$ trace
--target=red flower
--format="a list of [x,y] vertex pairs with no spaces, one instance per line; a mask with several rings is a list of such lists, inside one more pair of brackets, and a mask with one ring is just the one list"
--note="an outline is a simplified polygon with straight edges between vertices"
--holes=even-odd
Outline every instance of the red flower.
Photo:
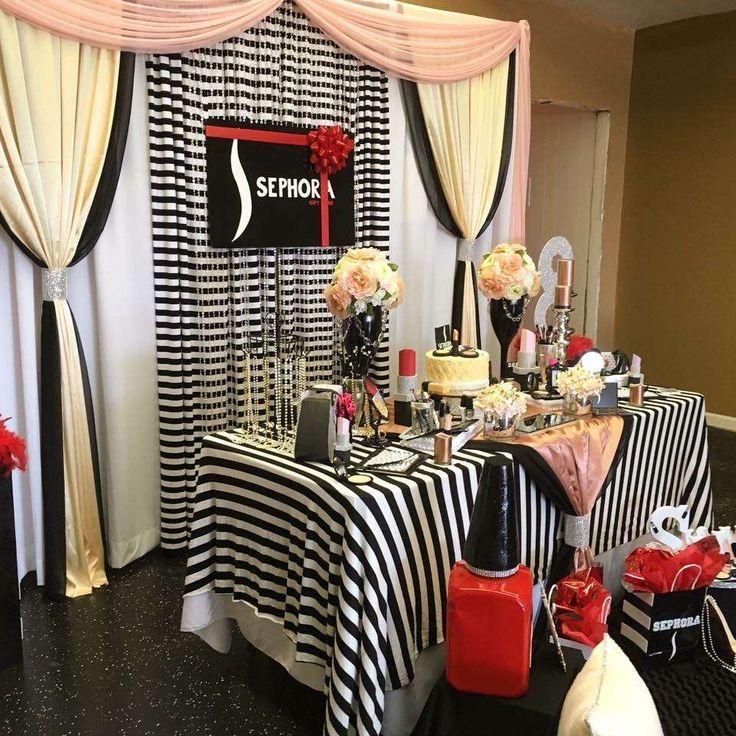
[[568,362],[573,363],[577,362],[582,355],[594,347],[594,343],[592,339],[586,336],[574,335],[570,338],[569,344],[567,348],[566,355]]
[[356,406],[353,397],[351,393],[343,393],[337,397],[336,414],[338,418],[346,418],[351,421],[354,419],[356,411]]
[[330,176],[345,167],[350,153],[354,147],[354,142],[343,130],[340,125],[333,126],[322,126],[308,133],[307,137],[310,150],[310,161],[316,173],[320,174],[324,171]]
[[25,440],[7,428],[5,423],[9,420],[0,418],[0,476],[4,477],[8,477],[15,468],[25,472],[27,465],[27,456]]

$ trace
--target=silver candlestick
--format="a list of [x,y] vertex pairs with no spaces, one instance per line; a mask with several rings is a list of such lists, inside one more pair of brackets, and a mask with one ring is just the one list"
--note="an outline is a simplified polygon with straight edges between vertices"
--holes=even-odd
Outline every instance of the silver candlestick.
[[554,309],[556,315],[555,330],[556,340],[555,338],[556,355],[559,366],[564,369],[567,365],[567,360],[566,355],[569,344],[569,337],[574,333],[574,329],[569,327],[570,315],[574,308],[570,307],[559,307],[555,306]]

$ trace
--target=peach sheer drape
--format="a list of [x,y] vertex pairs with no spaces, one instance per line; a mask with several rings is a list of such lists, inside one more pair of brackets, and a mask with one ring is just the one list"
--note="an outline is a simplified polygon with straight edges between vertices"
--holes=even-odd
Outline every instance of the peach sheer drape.
[[[446,82],[469,78],[494,67],[522,43],[526,24],[502,21],[419,7],[407,3],[372,0],[294,0],[304,13],[331,38],[353,54],[390,73],[413,81]],[[209,45],[234,35],[272,13],[283,0],[109,0],[0,0],[0,8],[39,27],[92,45],[131,51],[167,53]]]
[[[524,243],[531,107],[529,64],[529,27],[527,21],[511,22],[421,7],[406,3],[381,0],[293,0],[315,25],[347,51],[390,74],[416,82],[445,83],[468,79],[495,67],[517,49],[512,188],[511,241]],[[58,35],[69,37],[92,45],[140,52],[167,53],[209,45],[234,35],[272,13],[283,0],[70,0],[0,0],[0,9]]]

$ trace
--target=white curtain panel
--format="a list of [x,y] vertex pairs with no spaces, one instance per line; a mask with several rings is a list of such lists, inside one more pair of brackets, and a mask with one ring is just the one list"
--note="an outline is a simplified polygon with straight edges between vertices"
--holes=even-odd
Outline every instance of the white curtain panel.
[[[398,350],[411,347],[417,354],[417,369],[420,382],[424,374],[424,352],[434,348],[434,327],[451,323],[453,281],[459,241],[439,224],[428,202],[416,164],[402,104],[399,84],[396,79],[389,79],[389,90],[391,134],[391,195],[390,252],[404,278],[406,290],[403,304],[392,312],[390,355],[393,392],[398,371]],[[510,231],[512,170],[508,171],[506,188],[493,221],[474,246],[474,260],[477,267],[484,254],[497,244],[507,239]],[[498,343],[490,325],[487,300],[479,294],[481,347],[490,353],[494,375],[498,375],[500,355]]]
[[[68,272],[68,292],[85,349],[94,404],[102,481],[104,515],[109,565],[119,568],[156,547],[159,539],[159,484],[156,368],[146,90],[143,57],[137,59],[134,95],[127,148],[116,195],[105,230],[92,254]],[[39,272],[2,231],[0,235],[0,414],[13,417],[10,426],[28,439],[29,472],[13,474],[19,577],[35,569],[43,585],[43,541],[40,457],[39,453],[38,340],[41,306]]]

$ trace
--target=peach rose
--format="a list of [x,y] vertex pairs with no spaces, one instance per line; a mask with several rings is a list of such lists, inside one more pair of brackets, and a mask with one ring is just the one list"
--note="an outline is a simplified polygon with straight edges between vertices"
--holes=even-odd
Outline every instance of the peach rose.
[[375,293],[378,287],[378,282],[374,270],[369,263],[356,262],[356,263],[347,264],[340,274],[338,281],[338,285],[356,299],[368,299]]
[[324,296],[327,303],[328,309],[332,315],[340,319],[345,319],[348,315],[348,311],[351,301],[350,294],[336,285],[327,285],[324,291]]
[[479,288],[486,297],[490,299],[499,299],[504,298],[506,290],[512,281],[505,275],[495,274],[491,269],[481,270],[479,281]]
[[391,303],[390,308],[396,308],[402,303],[404,295],[404,284],[403,280],[400,276],[396,275],[396,295],[395,300]]
[[495,256],[499,266],[499,270],[503,273],[513,277],[523,264],[521,256],[515,253],[503,253]]

